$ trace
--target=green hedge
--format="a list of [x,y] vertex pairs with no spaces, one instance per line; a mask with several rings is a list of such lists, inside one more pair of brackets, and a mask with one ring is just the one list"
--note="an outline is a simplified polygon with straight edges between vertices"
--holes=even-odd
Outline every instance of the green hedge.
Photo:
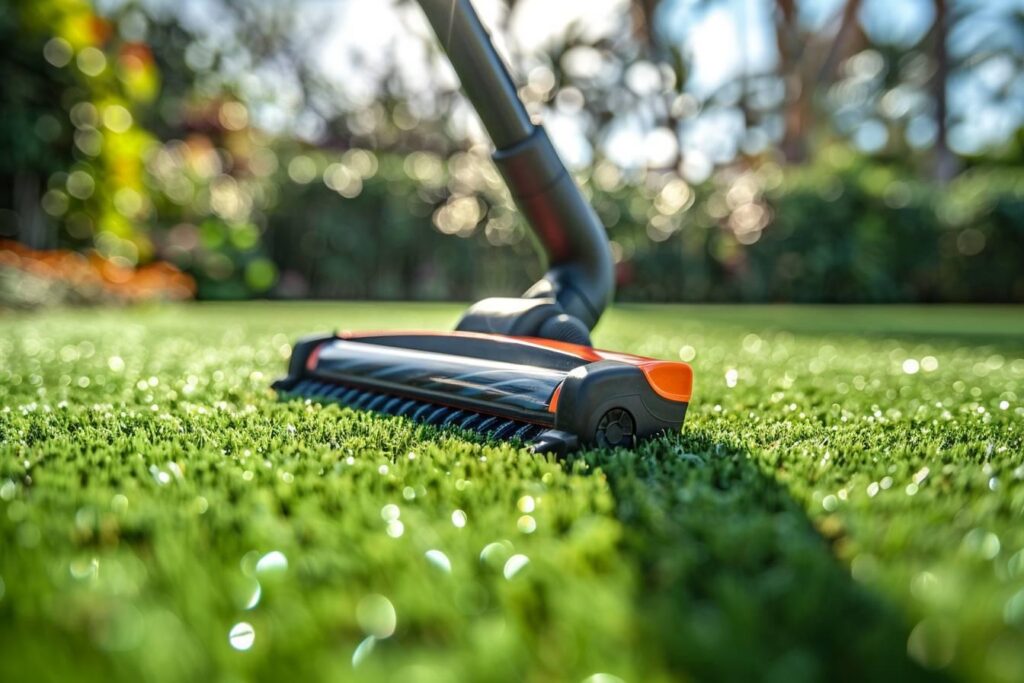
[[[608,228],[619,262],[619,299],[632,301],[855,302],[1023,302],[1024,293],[1024,180],[1011,170],[969,171],[945,188],[833,148],[814,166],[783,170],[769,163],[747,171],[724,172],[698,187],[690,187],[675,176],[648,176],[639,183],[626,182],[599,164],[594,173],[579,178]],[[469,298],[521,290],[542,272],[540,260],[505,195],[483,169],[478,171],[486,179],[455,193],[477,198],[480,219],[457,236],[442,234],[432,217],[453,197],[451,161],[427,184],[408,175],[402,157],[380,156],[378,172],[364,180],[360,195],[346,199],[316,180],[302,186],[280,178],[277,205],[268,210],[263,245],[282,273],[277,296],[406,299]],[[237,296],[245,293],[243,280],[233,287],[204,280],[200,271],[201,296]],[[318,166],[332,163],[324,156]]]

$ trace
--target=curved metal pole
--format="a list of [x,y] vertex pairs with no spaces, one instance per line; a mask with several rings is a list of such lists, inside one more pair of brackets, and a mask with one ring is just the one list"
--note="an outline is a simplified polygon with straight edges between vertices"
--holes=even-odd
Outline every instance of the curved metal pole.
[[614,266],[604,227],[566,169],[543,128],[532,123],[511,77],[469,0],[418,0],[460,79],[464,91],[478,113],[496,148],[493,157],[521,211],[541,243],[549,259],[550,269],[544,278],[526,292],[525,298],[554,298],[568,314],[577,318],[592,329],[614,294]]
[[460,79],[464,91],[476,109],[495,146],[500,149],[514,145],[526,139],[532,134],[534,127],[506,66],[495,49],[485,29],[468,0],[421,0],[420,3],[442,46]]

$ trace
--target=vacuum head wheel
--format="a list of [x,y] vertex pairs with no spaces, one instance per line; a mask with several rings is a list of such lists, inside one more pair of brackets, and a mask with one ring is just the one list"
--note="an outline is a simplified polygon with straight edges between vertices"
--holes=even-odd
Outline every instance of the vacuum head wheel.
[[622,409],[616,408],[605,413],[599,421],[594,439],[597,445],[603,447],[631,447],[635,444],[636,430],[636,423],[630,413]]

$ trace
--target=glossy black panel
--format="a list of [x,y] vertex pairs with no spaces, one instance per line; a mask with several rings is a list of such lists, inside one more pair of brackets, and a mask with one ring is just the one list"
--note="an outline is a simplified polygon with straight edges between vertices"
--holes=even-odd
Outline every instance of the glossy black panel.
[[[311,376],[354,386],[458,408],[493,413],[515,419],[551,425],[554,418],[547,408],[554,390],[565,378],[567,372],[547,368],[371,343],[335,339],[324,343],[319,349]],[[360,398],[351,404],[361,408],[378,409],[384,405],[370,405],[370,399]],[[414,419],[438,420],[440,416],[414,415]]]
[[406,333],[408,334],[387,334],[376,336],[360,336],[349,341],[354,342],[458,356],[462,358],[497,361],[566,372],[589,362],[569,352],[542,346],[500,336],[468,336]]

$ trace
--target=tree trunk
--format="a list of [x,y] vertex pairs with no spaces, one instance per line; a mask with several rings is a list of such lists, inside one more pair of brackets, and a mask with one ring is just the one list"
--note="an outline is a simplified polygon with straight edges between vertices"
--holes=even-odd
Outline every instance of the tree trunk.
[[633,0],[631,4],[632,21],[635,38],[651,53],[655,52],[657,45],[657,38],[654,25],[654,15],[661,0]]
[[40,179],[35,172],[28,171],[15,172],[13,192],[13,208],[17,216],[19,235],[18,239],[27,246],[36,249],[47,249],[56,247],[56,241],[51,239],[48,228],[47,219],[42,212],[40,204]]
[[953,179],[959,171],[959,161],[948,146],[948,107],[947,94],[949,71],[949,62],[947,45],[948,27],[947,0],[933,0],[936,12],[933,43],[934,56],[936,67],[932,82],[937,130],[934,152],[933,177],[940,182],[944,183]]
[[784,132],[781,147],[785,160],[790,163],[801,163],[807,159],[806,135],[811,123],[810,98],[812,93],[802,77],[799,54],[801,42],[797,22],[797,12],[794,0],[776,0],[776,12],[775,29],[777,48],[779,55],[779,76],[785,85],[786,99],[783,109],[784,123]]
[[822,86],[831,82],[834,78],[839,63],[845,55],[849,53],[851,44],[857,31],[857,14],[860,8],[861,0],[847,0],[843,8],[839,27],[825,59],[819,72],[818,85]]

